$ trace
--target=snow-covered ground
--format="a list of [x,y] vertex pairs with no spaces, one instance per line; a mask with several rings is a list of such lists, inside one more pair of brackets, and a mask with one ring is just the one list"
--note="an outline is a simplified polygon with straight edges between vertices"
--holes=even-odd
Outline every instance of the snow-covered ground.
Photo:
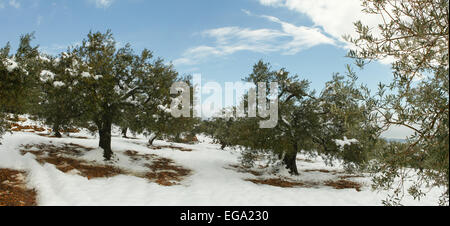
[[[118,137],[118,130],[111,144],[118,159],[114,164],[118,167],[136,170],[142,170],[141,166],[133,164],[123,152],[130,150],[136,151],[141,154],[153,154],[173,160],[176,164],[192,171],[179,185],[171,186],[163,186],[140,177],[121,175],[109,178],[89,179],[73,173],[64,173],[58,170],[54,165],[48,164],[42,165],[36,161],[36,156],[29,153],[24,155],[20,154],[20,146],[26,144],[50,144],[58,146],[69,143],[81,145],[94,149],[80,158],[85,160],[102,162],[102,150],[98,148],[98,139],[85,132],[75,135],[88,137],[89,139],[64,138],[58,139],[39,136],[34,133],[24,132],[16,132],[12,134],[5,134],[0,147],[0,167],[28,171],[27,182],[28,187],[37,189],[37,199],[39,205],[161,205],[186,205],[193,206],[206,205],[235,206],[250,205],[265,206],[274,205],[278,206],[333,205],[382,205],[382,200],[387,197],[385,192],[378,193],[371,190],[369,177],[347,179],[363,184],[362,190],[359,192],[354,189],[344,189],[340,190],[321,184],[325,181],[337,179],[339,175],[314,170],[342,171],[341,166],[329,167],[319,158],[312,159],[305,161],[308,157],[300,156],[297,164],[301,175],[297,177],[286,176],[293,180],[312,182],[317,182],[318,186],[286,188],[256,184],[245,179],[274,178],[269,175],[256,176],[249,173],[241,172],[230,166],[239,164],[240,150],[229,150],[223,151],[207,137],[199,137],[200,142],[194,145],[180,144],[171,144],[178,146],[192,149],[191,153],[167,148],[157,150],[149,149],[146,145],[147,140],[143,137],[136,139],[126,139]],[[427,197],[418,202],[406,196],[402,203],[406,205],[437,205],[441,190],[433,189],[428,193]],[[156,145],[168,145],[169,143],[157,140]],[[281,171],[281,176],[287,173]]]

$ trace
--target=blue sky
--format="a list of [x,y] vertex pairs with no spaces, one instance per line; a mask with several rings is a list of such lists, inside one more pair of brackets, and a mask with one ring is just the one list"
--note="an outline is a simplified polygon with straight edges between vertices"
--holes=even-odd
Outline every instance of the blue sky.
[[[69,45],[75,45],[85,38],[89,31],[105,31],[110,28],[119,44],[131,43],[137,51],[147,48],[167,61],[172,62],[181,74],[200,73],[205,81],[216,81],[220,83],[239,81],[250,73],[254,64],[260,59],[271,63],[275,70],[284,67],[289,71],[311,81],[311,88],[318,90],[323,88],[325,82],[331,79],[333,72],[345,72],[345,65],[354,61],[345,57],[349,45],[341,37],[345,34],[355,35],[352,23],[358,19],[373,27],[379,22],[379,18],[371,17],[362,13],[359,0],[176,0],[76,0],[0,0],[0,46],[9,41],[16,47],[20,34],[35,32],[35,43],[40,45],[42,50],[48,53],[55,54],[65,50]],[[388,82],[392,77],[389,64],[374,62],[362,71],[354,66],[361,82],[367,84],[373,91],[379,82]]]
[[[296,1],[266,0],[166,0],[155,1],[133,0],[0,0],[0,15],[1,27],[0,44],[3,45],[10,40],[14,46],[21,34],[34,31],[36,38],[35,43],[39,44],[42,50],[51,53],[59,53],[69,46],[81,41],[89,31],[105,31],[111,28],[119,44],[131,43],[136,50],[147,48],[168,61],[172,61],[181,74],[201,73],[204,79],[221,82],[238,81],[250,73],[253,64],[260,59],[271,62],[274,68],[284,67],[289,71],[312,81],[312,88],[321,89],[326,81],[330,80],[332,73],[345,71],[345,64],[354,62],[344,57],[348,50],[338,34],[333,33],[333,28],[328,28],[315,20],[314,15],[309,14],[288,6]],[[378,81],[388,81],[391,75],[388,65],[376,63],[362,71],[356,70],[362,82],[369,84],[373,89]],[[344,0],[348,5],[354,4],[346,8],[358,7],[358,1]],[[347,25],[337,29],[352,31],[351,19]],[[335,1],[314,1],[317,6],[326,5]],[[326,14],[333,16],[333,10]]]

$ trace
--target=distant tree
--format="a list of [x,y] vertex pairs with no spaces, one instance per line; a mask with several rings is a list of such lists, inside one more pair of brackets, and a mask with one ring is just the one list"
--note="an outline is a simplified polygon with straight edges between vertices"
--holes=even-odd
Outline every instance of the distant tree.
[[[405,193],[406,188],[403,183],[412,173],[417,176],[412,185],[406,190],[417,199],[426,194],[422,190],[423,185],[434,187],[444,186],[446,190],[442,195],[441,204],[448,205],[449,195],[449,0],[423,0],[419,1],[399,0],[363,0],[364,12],[376,15],[383,21],[377,28],[371,28],[359,22],[355,23],[358,37],[345,37],[356,46],[353,50],[349,52],[349,56],[355,58],[358,65],[363,66],[373,60],[392,60],[393,80],[390,84],[380,84],[378,93],[377,110],[383,124],[386,129],[392,126],[401,126],[411,129],[414,134],[408,138],[408,144],[378,151],[378,163],[374,166],[375,180],[375,187],[381,189],[391,189],[395,192],[386,203],[391,204],[398,204]],[[393,183],[397,178],[400,183]]]
[[232,147],[237,143],[239,143],[235,140],[240,138],[235,135],[239,135],[234,130],[238,128],[236,125],[236,117],[217,117],[220,116],[225,116],[227,112],[233,111],[237,110],[235,108],[227,109],[228,108],[221,110],[220,114],[215,117],[202,121],[200,131],[213,138],[215,143],[220,144],[222,151],[227,147]]
[[[360,166],[368,159],[364,151],[368,149],[377,141],[378,131],[376,125],[370,124],[364,125],[366,120],[372,115],[367,99],[369,95],[364,95],[364,90],[368,92],[367,88],[361,87],[362,91],[355,84],[356,76],[350,71],[349,75],[350,79],[346,80],[341,76],[336,75],[332,81],[327,83],[327,87],[318,97],[314,91],[309,91],[309,80],[299,80],[297,76],[293,76],[284,69],[277,71],[272,71],[270,65],[260,61],[254,66],[253,73],[245,80],[253,83],[264,82],[268,85],[272,82],[279,82],[278,93],[279,102],[278,125],[272,129],[259,129],[259,122],[262,118],[245,118],[237,119],[235,124],[238,128],[233,130],[239,138],[236,144],[257,151],[270,151],[279,157],[292,174],[297,175],[298,171],[296,163],[297,154],[302,151],[310,153],[316,152],[327,157],[331,160],[335,158],[342,159],[350,166]],[[351,140],[357,138],[357,142],[347,145],[341,146],[336,142],[345,139]]]
[[[170,68],[166,68],[165,73],[164,70],[160,70],[162,76],[158,81],[159,87],[157,97],[143,105],[138,116],[144,122],[138,127],[138,131],[145,131],[149,137],[149,145],[152,145],[155,140],[160,138],[175,142],[188,142],[188,140],[192,140],[195,135],[195,126],[199,121],[193,117],[173,117],[171,110],[172,104],[178,103],[176,107],[181,107],[182,102],[180,100],[184,91],[180,91],[175,94],[171,94],[171,88],[174,83],[179,82],[186,84],[189,90],[190,102],[193,103],[193,88],[190,82],[191,76],[177,78],[177,74]],[[193,116],[193,106],[191,103],[189,107],[190,116]]]

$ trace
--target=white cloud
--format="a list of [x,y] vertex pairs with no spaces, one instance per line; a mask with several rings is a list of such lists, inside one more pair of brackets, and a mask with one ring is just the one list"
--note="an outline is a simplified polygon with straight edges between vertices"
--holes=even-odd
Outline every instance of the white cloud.
[[21,4],[16,0],[10,0],[9,3],[9,5],[15,8],[20,8]]
[[[172,62],[176,65],[189,65],[196,64],[209,57],[230,55],[240,51],[247,51],[263,53],[278,52],[282,54],[291,55],[295,54],[304,49],[323,44],[335,44],[334,40],[324,35],[319,29],[302,26],[298,26],[282,21],[276,17],[266,16],[261,16],[272,22],[280,24],[281,30],[271,29],[253,29],[237,27],[225,27],[203,31],[202,36],[214,39],[214,45],[210,46],[204,45],[191,48],[187,50],[183,53],[183,57]],[[251,15],[250,11],[244,11],[246,14]]]
[[[363,12],[363,8],[360,0],[258,0],[263,5],[274,7],[283,7],[296,12],[306,15],[311,19],[316,27],[321,27],[325,33],[333,37],[340,42],[343,43],[345,48],[350,49],[354,48],[353,44],[346,42],[343,38],[344,35],[349,35],[356,38],[358,35],[355,30],[354,22],[360,21],[371,28],[375,36],[380,35],[379,30],[375,29],[379,24],[383,22],[381,17]],[[395,61],[393,57],[389,57],[378,61],[383,64],[390,64]]]
[[273,22],[278,23],[282,26],[282,31],[292,37],[292,39],[290,42],[286,43],[284,48],[287,50],[286,54],[290,54],[292,55],[297,53],[306,48],[310,48],[310,47],[322,44],[329,44],[334,45],[336,41],[326,36],[317,28],[313,28],[302,26],[296,26],[290,23],[284,22],[277,18],[272,16],[262,16]]
[[365,24],[375,28],[381,21],[378,16],[366,14],[362,11],[361,0],[280,0],[259,0],[260,3],[267,6],[282,7],[307,15],[313,22],[317,26],[322,27],[324,31],[339,40],[343,42],[342,35],[349,35],[356,36],[354,22],[360,20]]
[[284,0],[260,0],[261,4],[265,5],[278,6],[282,5],[283,1]]
[[[283,21],[276,17],[264,15],[262,16],[254,15],[248,10],[241,10],[246,14],[250,16],[258,16],[280,25],[282,29],[252,29],[237,27],[225,27],[216,29],[208,30],[202,33],[205,36],[216,39],[214,45],[205,45],[192,48],[185,51],[182,58],[175,60],[174,64],[195,64],[209,57],[230,55],[238,51],[249,51],[265,53],[278,52],[282,54],[293,55],[305,49],[322,44],[338,45],[348,49],[352,48],[351,44],[346,42],[343,38],[344,35],[357,36],[354,25],[355,21],[360,21],[371,28],[376,28],[378,24],[382,22],[380,17],[376,15],[370,15],[362,12],[361,0],[259,0],[260,4],[272,7],[282,7],[300,13],[309,17],[314,24],[314,27],[298,26],[291,23]],[[382,59],[379,63],[387,64],[392,63],[392,59]]]
[[113,0],[91,0],[91,2],[94,2],[96,6],[96,7],[101,8],[107,8],[112,5],[112,3],[115,1]]
[[6,8],[5,7],[4,3],[0,1],[0,9]]

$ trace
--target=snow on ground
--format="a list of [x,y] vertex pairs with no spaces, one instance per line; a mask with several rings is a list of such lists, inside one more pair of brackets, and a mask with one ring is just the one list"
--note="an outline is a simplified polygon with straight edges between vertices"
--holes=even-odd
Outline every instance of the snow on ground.
[[[251,174],[239,172],[229,166],[239,164],[240,150],[229,150],[223,151],[207,137],[200,137],[200,143],[195,145],[179,144],[172,144],[178,146],[192,149],[191,153],[167,148],[157,150],[149,149],[146,145],[147,140],[143,137],[136,139],[113,138],[112,147],[118,159],[114,166],[123,167],[139,171],[143,168],[128,160],[123,153],[128,150],[134,150],[141,154],[155,154],[162,157],[172,159],[176,164],[193,171],[191,174],[178,185],[166,187],[142,178],[125,175],[121,175],[109,178],[89,179],[76,174],[64,173],[51,164],[40,165],[32,154],[21,155],[19,147],[24,144],[52,144],[57,146],[66,143],[72,143],[95,149],[82,157],[85,160],[102,162],[102,150],[98,148],[98,139],[85,132],[75,135],[88,137],[90,139],[78,139],[67,137],[58,139],[39,136],[34,133],[22,132],[5,135],[0,146],[0,168],[7,168],[28,171],[27,183],[29,187],[37,190],[38,205],[130,205],[137,206],[156,205],[167,206],[178,205],[201,206],[205,205],[236,206],[250,205],[263,206],[271,206],[346,205],[382,205],[381,201],[387,197],[385,192],[379,193],[370,190],[370,178],[355,178],[349,179],[363,184],[362,191],[358,192],[354,189],[346,189],[338,190],[327,186],[283,188],[267,185],[255,184],[245,179],[262,178]],[[305,162],[306,156],[299,156],[298,165],[301,176],[289,178],[304,181],[321,182],[332,179],[336,179],[337,175],[316,171],[304,171],[305,169],[316,170],[343,171],[340,166],[330,167],[325,165],[321,158],[316,158]],[[437,205],[440,193],[440,189],[434,189],[429,192],[428,196],[419,202],[407,197],[403,200],[403,205]],[[164,141],[156,141],[156,145],[166,145],[171,144]],[[264,174],[263,178],[270,177]]]

